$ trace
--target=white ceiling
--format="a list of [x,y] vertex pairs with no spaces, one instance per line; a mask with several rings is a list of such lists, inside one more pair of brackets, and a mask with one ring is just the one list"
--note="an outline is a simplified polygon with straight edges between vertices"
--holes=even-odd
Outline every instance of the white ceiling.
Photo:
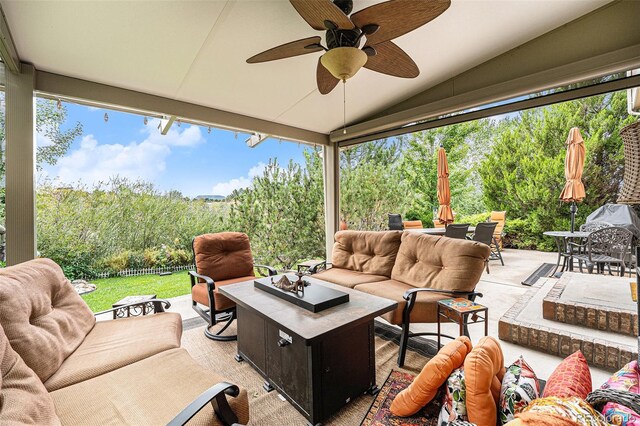
[[[342,125],[342,91],[339,86],[329,95],[320,95],[316,88],[315,71],[319,53],[259,64],[245,64],[248,57],[279,44],[314,35],[324,35],[310,28],[286,0],[148,1],[44,1],[0,0],[21,60],[34,64],[37,69],[157,95],[277,122],[326,134]],[[347,83],[347,122],[356,121],[407,98],[606,4],[609,0],[452,0],[452,5],[445,13],[430,23],[394,41],[416,61],[421,73],[417,79],[399,79],[363,69]],[[354,11],[378,2],[369,0],[354,0]]]

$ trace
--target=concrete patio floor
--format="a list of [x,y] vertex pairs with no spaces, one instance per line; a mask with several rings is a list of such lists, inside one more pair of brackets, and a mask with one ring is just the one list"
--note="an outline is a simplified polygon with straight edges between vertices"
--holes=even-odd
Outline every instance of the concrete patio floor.
[[[485,295],[477,301],[489,308],[489,335],[498,338],[498,321],[507,310],[512,307],[523,294],[531,288],[520,284],[543,263],[555,263],[557,255],[553,253],[547,253],[535,251],[507,249],[502,253],[506,266],[501,266],[499,261],[491,261],[490,266],[490,274],[484,273],[476,289]],[[561,361],[561,357],[522,347],[505,341],[501,341],[506,365],[512,364],[521,354],[540,378],[546,379]],[[191,308],[191,300],[189,295],[170,299],[172,306],[170,311],[179,312],[185,320],[198,316]],[[594,388],[598,387],[610,376],[611,372],[591,367],[592,379]],[[476,342],[483,336],[483,324],[469,325],[472,342]],[[412,327],[412,331],[436,331],[435,324],[419,324]],[[444,334],[457,335],[457,324],[447,324],[442,326]],[[555,281],[555,279],[540,278],[535,286],[542,286],[549,281]]]

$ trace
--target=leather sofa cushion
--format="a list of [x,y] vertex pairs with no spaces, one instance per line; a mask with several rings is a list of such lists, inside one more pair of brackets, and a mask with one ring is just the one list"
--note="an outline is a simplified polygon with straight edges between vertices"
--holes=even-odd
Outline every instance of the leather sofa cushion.
[[[392,324],[403,324],[403,312],[407,303],[403,296],[406,291],[413,288],[412,286],[395,280],[387,280],[378,282],[356,285],[355,289],[366,293],[396,301],[398,305],[395,310],[386,313],[381,316]],[[437,301],[450,298],[452,297],[444,293],[428,292],[422,292],[417,295],[415,304],[410,317],[412,323],[432,323],[437,322]]]
[[[215,281],[214,300],[215,306],[215,310],[221,311],[229,308],[235,306],[235,303],[223,295],[218,292],[219,288],[223,286],[236,283],[255,279],[254,275],[253,275],[231,279]],[[209,301],[207,292],[209,287],[204,283],[200,283],[192,287],[192,299],[198,303],[209,307]]]
[[357,285],[365,283],[388,280],[388,277],[382,275],[368,274],[347,269],[333,267],[313,275],[314,278],[326,281],[343,286],[353,288]]
[[76,350],[65,360],[57,371],[44,383],[47,390],[51,391],[83,381],[109,372],[149,357],[166,350],[180,347],[182,331],[182,320],[179,313],[158,313],[151,315],[103,321],[99,321]]
[[485,260],[491,255],[489,246],[477,242],[430,235],[413,232],[403,232],[402,240],[391,275],[392,280],[400,281],[414,287],[420,287],[464,291],[472,291],[475,287],[481,276],[485,266]]
[[[185,349],[172,349],[103,375],[55,391],[51,393],[59,417],[64,425],[104,425],[108,424],[153,425],[166,424],[204,391],[219,382],[228,381],[196,363],[189,355]],[[246,390],[242,390],[237,398],[227,396],[229,404],[238,417],[239,423],[247,424],[249,420],[248,396]],[[191,425],[221,425],[210,404],[207,405],[187,424]]]
[[338,231],[335,235],[335,242],[332,254],[332,263],[333,267],[383,276],[390,277],[399,248],[402,231],[385,231],[381,232],[367,231]]
[[79,346],[95,324],[95,319],[91,311],[66,278],[61,268],[50,259],[36,259],[0,270],[0,324],[4,329],[12,347],[43,382],[56,372],[68,356]]
[[194,238],[193,245],[196,269],[199,274],[212,278],[214,281],[231,279],[239,277],[251,276],[255,276],[254,272],[253,259],[248,236],[246,234],[238,232],[223,232],[217,233],[204,234]]
[[51,425],[61,425],[56,413],[53,402],[39,378],[24,362],[12,348],[0,325],[0,425],[25,425],[29,424],[46,426]]

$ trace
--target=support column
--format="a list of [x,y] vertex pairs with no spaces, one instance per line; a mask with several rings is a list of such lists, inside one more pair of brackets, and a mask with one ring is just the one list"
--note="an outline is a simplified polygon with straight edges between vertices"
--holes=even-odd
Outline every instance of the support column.
[[340,168],[339,155],[340,150],[337,144],[323,145],[323,167],[324,189],[325,228],[326,240],[326,259],[330,261],[334,242],[334,235],[339,230],[340,212],[339,199],[340,201],[340,179],[339,172]]
[[35,98],[34,94],[35,82],[35,71],[32,65],[22,64],[20,74],[6,73],[6,109],[5,113],[6,125],[6,154],[5,158],[6,182],[6,255],[7,265],[14,265],[35,258],[36,254],[35,173]]

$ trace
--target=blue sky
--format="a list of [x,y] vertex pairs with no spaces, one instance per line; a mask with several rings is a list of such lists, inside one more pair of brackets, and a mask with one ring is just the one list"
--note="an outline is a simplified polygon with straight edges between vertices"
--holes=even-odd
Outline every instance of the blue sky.
[[[83,126],[83,135],[75,140],[69,150],[55,166],[45,165],[38,179],[55,179],[62,185],[75,185],[79,182],[88,187],[116,175],[133,179],[140,179],[154,183],[159,190],[166,191],[175,189],[190,197],[203,194],[227,195],[234,189],[248,186],[253,176],[260,174],[270,158],[277,158],[280,164],[285,164],[292,160],[303,165],[303,153],[305,145],[270,139],[253,148],[248,148],[244,142],[248,138],[248,134],[238,133],[237,140],[233,132],[212,128],[210,134],[205,127],[174,123],[169,133],[163,137],[157,128],[159,121],[150,118],[146,126],[143,116],[64,103],[68,111],[67,126],[79,121]],[[42,135],[38,135],[37,142],[40,146],[49,142]],[[110,116],[108,122],[103,121],[105,112]]]

